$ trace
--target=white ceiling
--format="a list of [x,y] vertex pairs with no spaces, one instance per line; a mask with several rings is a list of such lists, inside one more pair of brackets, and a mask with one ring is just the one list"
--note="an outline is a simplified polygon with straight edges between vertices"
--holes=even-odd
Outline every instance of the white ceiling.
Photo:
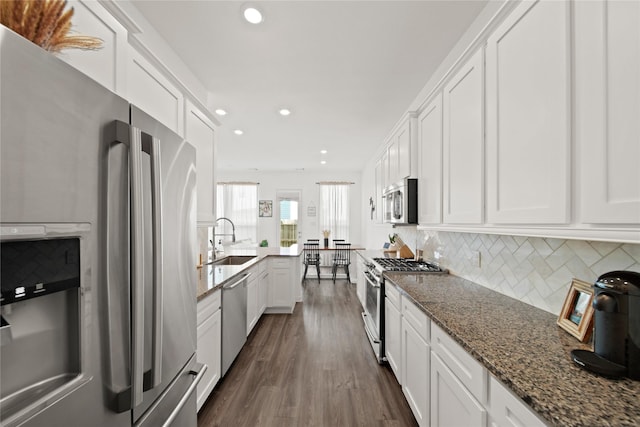
[[[241,1],[135,0],[134,4],[209,91],[209,107],[226,109],[230,114],[218,118],[222,125],[219,133],[217,166],[222,169],[288,170],[299,169],[361,170],[424,86],[450,50],[486,4],[487,0],[459,1],[270,1],[253,2],[264,14],[264,23],[252,25],[242,19]],[[281,117],[277,111],[285,106],[293,112],[289,117]],[[235,129],[244,130],[243,136],[233,135]],[[329,151],[321,156],[320,149]],[[321,158],[328,164],[320,165]]]

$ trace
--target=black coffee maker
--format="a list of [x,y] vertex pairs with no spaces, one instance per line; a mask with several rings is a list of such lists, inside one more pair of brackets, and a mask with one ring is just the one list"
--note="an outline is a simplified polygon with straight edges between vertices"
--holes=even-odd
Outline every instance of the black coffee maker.
[[617,378],[625,376],[635,380],[640,380],[640,273],[629,271],[613,271],[600,276],[594,284],[594,351],[575,350],[571,352],[574,362],[586,369],[605,376]]

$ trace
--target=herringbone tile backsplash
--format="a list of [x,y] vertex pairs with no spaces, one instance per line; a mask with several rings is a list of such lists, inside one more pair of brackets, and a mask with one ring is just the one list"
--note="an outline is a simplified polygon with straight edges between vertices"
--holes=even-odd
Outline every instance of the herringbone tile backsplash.
[[[417,236],[406,236],[409,242],[415,241],[425,249],[424,258],[436,260],[454,274],[552,313],[559,314],[571,282],[575,278],[591,283],[600,275],[606,272],[616,270],[630,270],[640,272],[640,245],[602,242],[545,238],[446,232],[417,231]],[[477,255],[480,251],[480,266],[478,266]]]

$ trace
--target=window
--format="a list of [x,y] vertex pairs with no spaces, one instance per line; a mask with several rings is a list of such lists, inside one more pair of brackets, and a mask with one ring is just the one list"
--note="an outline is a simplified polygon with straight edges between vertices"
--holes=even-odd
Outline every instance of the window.
[[[217,218],[225,217],[233,221],[235,227],[236,241],[245,240],[249,240],[255,243],[257,236],[257,185],[249,183],[247,184],[237,184],[218,184],[217,188],[216,211]],[[231,241],[232,228],[228,221],[218,221],[214,234],[228,234],[228,236],[216,236],[216,240]]]
[[320,183],[320,212],[319,217],[320,231],[326,230],[330,231],[329,239],[341,239],[350,240],[349,233],[349,184],[326,184]]

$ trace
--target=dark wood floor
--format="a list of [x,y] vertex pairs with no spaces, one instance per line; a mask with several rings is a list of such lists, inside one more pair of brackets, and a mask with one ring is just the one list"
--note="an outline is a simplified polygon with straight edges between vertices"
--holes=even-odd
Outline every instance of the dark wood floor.
[[229,372],[216,387],[199,413],[198,427],[229,426],[417,426],[416,422],[389,367],[377,365],[362,324],[361,309],[354,286],[344,280],[334,283],[329,280],[308,280],[305,286],[303,303],[297,303],[293,315],[263,315]]

